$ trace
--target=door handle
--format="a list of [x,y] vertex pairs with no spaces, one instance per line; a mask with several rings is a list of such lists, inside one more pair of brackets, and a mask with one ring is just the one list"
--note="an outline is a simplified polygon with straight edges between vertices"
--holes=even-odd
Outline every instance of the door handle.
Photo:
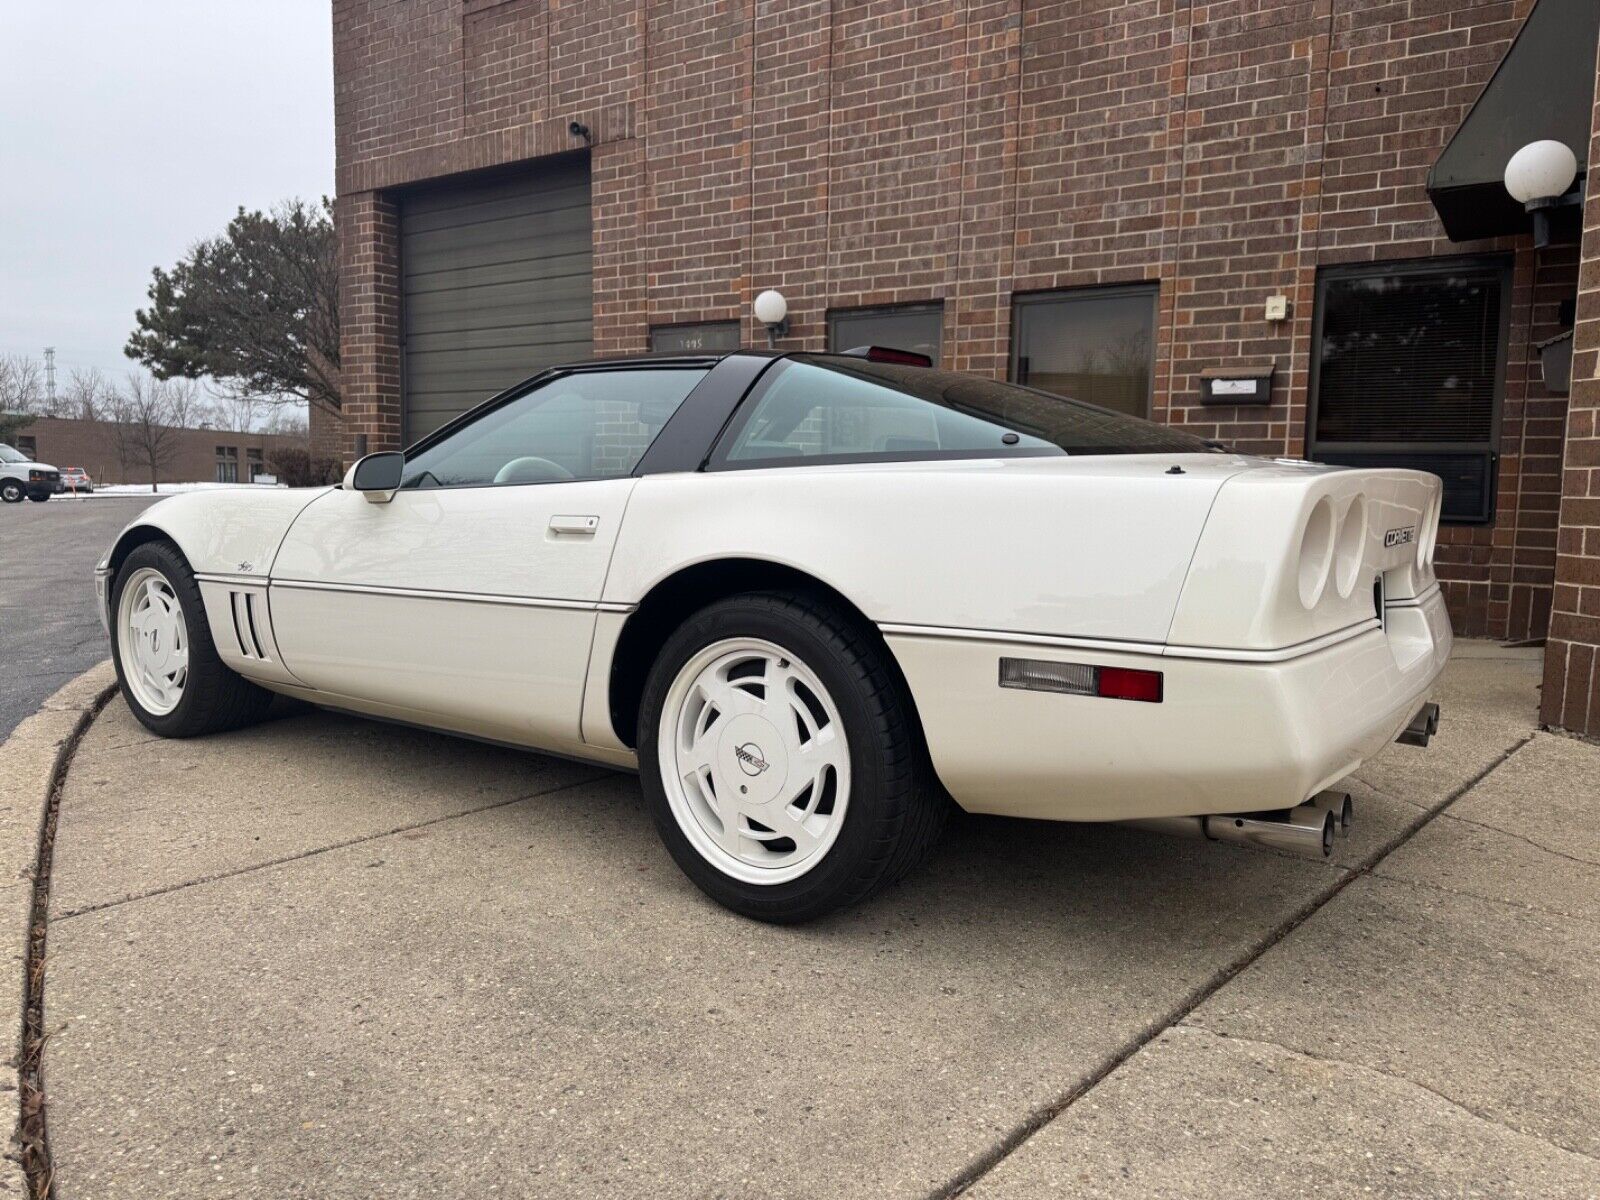
[[559,535],[576,536],[592,536],[597,530],[600,518],[596,515],[555,515],[550,518],[548,529],[551,533]]

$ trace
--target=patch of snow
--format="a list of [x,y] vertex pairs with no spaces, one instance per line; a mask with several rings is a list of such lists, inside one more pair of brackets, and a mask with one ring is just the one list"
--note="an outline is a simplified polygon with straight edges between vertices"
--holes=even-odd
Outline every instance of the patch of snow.
[[260,490],[264,488],[287,486],[280,484],[259,484],[204,482],[165,482],[158,485],[157,492],[153,494],[149,484],[98,485],[92,493],[74,495],[70,490],[54,495],[51,499],[91,499],[97,496],[158,495],[174,494],[183,492],[219,490]]

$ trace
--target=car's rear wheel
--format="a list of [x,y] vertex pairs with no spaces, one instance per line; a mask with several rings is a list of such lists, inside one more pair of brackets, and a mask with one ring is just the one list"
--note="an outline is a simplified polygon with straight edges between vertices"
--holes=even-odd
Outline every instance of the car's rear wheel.
[[20,483],[12,480],[6,480],[0,483],[0,501],[7,503],[17,503],[23,500],[24,490]]
[[236,728],[261,718],[270,704],[272,695],[241,677],[221,662],[210,634],[198,585],[182,556],[170,545],[155,541],[135,548],[116,574],[111,605],[112,656],[124,697],[139,722],[164,737],[188,737]]
[[941,829],[948,801],[933,780],[908,698],[879,641],[855,619],[819,598],[757,592],[720,601],[691,616],[666,642],[645,685],[638,739],[642,780],[655,822],[679,867],[714,900],[744,915],[773,922],[803,921],[865,898],[922,860]]

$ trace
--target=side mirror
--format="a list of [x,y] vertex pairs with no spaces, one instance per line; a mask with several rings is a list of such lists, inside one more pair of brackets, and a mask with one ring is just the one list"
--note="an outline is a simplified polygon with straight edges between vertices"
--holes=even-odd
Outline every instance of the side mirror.
[[367,455],[354,463],[345,476],[343,485],[345,489],[361,492],[370,503],[387,503],[392,499],[401,482],[405,456],[399,452],[380,452]]

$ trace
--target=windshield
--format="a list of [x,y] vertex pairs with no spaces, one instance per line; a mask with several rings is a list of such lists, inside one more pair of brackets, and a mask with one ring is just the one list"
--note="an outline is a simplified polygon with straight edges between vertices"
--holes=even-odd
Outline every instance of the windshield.
[[17,463],[25,463],[31,461],[28,457],[20,453],[9,445],[0,444],[0,462]]
[[899,461],[920,459],[1209,452],[1217,447],[1199,438],[1162,425],[1034,389],[945,371],[838,356],[799,354],[782,361],[764,376],[738,418],[726,449],[714,457],[718,465],[774,465],[783,460],[819,463],[870,460]]

